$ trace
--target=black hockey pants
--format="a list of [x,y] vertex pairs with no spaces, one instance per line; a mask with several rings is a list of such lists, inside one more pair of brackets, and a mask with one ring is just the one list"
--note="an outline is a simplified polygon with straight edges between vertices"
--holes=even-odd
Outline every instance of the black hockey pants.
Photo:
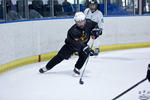
[[[60,50],[56,56],[54,57],[47,63],[46,67],[49,71],[51,69],[56,65],[65,59],[69,59],[71,56],[75,51],[72,50],[69,46],[65,44]],[[79,52],[79,58],[76,63],[75,66],[76,68],[81,69],[85,62],[88,56],[89,55],[86,55],[81,49]]]

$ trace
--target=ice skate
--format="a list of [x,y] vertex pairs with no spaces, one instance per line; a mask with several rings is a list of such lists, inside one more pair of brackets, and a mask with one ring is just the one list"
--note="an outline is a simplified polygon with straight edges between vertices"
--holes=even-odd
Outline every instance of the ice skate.
[[73,72],[73,76],[76,77],[80,76],[80,70],[76,68],[74,68]]
[[49,70],[45,67],[42,68],[40,68],[39,71],[40,73],[44,73]]
[[94,56],[98,56],[99,52],[100,52],[99,48],[95,48],[94,55]]

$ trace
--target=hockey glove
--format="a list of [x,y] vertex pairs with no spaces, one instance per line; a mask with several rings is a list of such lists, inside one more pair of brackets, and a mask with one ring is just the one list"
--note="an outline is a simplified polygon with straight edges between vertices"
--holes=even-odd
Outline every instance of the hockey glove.
[[101,35],[102,35],[102,29],[100,28],[101,29],[97,28],[94,28],[91,33],[92,33],[92,36],[95,36],[95,39]]
[[148,66],[147,75],[148,76],[146,76],[149,82],[150,82],[150,63]]
[[92,57],[94,55],[94,51],[88,46],[87,46],[83,48],[83,52],[87,55],[89,55],[89,53]]

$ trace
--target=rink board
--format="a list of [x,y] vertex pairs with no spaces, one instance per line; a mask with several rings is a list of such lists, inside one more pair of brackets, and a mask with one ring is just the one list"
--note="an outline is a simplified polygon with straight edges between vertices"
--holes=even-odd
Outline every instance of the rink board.
[[[5,72],[13,69],[19,67],[29,64],[36,63],[38,62],[50,60],[51,58],[57,54],[57,52],[53,52],[51,53],[43,54],[31,57],[26,58],[12,62],[5,64],[0,66],[0,74],[4,73]],[[142,43],[128,44],[112,45],[104,46],[100,46],[100,50],[101,52],[110,51],[117,50],[128,49],[141,48],[150,47],[150,43],[148,42],[146,43]]]

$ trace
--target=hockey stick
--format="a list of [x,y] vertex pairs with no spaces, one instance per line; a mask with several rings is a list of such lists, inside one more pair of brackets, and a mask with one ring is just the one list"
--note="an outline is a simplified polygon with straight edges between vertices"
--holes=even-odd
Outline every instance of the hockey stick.
[[[84,81],[82,79],[83,76],[87,65],[87,62],[88,64],[90,53],[87,58],[86,62],[84,66],[85,66],[81,75],[79,82],[80,84],[84,84]],[[91,49],[92,48],[94,44],[95,36],[93,36],[93,40],[91,45]]]
[[111,100],[116,100],[117,99],[131,90],[140,84],[147,80],[147,78],[144,78],[144,79],[140,81],[125,91],[120,94]]

